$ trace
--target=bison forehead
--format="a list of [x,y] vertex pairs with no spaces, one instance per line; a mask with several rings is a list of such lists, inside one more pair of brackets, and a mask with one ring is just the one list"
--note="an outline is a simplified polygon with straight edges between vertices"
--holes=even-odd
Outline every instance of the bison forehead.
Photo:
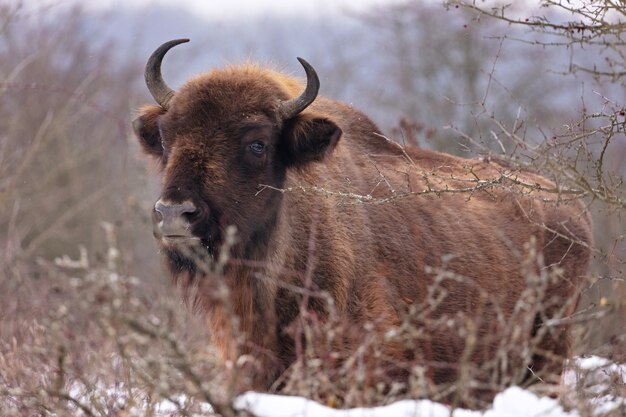
[[183,86],[173,99],[171,113],[180,116],[192,114],[196,117],[207,117],[221,122],[227,120],[238,120],[252,114],[265,114],[276,122],[280,121],[275,110],[280,101],[297,94],[302,87],[292,80],[282,79],[280,75],[253,67],[245,66],[223,70],[216,70],[193,78]]

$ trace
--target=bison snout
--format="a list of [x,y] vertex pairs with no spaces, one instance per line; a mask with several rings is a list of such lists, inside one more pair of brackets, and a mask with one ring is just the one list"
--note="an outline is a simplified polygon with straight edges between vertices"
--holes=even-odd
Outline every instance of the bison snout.
[[193,239],[198,239],[192,235],[190,220],[199,212],[198,208],[190,201],[186,201],[182,203],[175,203],[167,201],[159,200],[155,203],[153,214],[154,234],[157,239],[166,240]]

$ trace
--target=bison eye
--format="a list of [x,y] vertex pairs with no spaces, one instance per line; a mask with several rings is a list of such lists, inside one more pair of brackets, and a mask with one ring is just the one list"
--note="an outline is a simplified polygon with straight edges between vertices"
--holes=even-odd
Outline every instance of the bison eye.
[[259,141],[256,141],[247,146],[255,155],[261,155],[265,148],[265,144]]

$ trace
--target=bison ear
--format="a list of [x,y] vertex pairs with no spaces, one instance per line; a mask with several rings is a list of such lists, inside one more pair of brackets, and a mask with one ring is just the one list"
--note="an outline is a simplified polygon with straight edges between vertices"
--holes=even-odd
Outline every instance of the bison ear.
[[332,121],[326,118],[307,115],[301,115],[293,119],[286,121],[281,135],[279,149],[285,163],[287,167],[301,166],[310,162],[316,161],[320,161],[334,149],[342,133],[341,129]]
[[157,158],[161,158],[163,154],[163,149],[158,124],[158,117],[165,112],[155,106],[150,106],[150,107],[142,110],[140,116],[135,119],[132,123],[133,129],[144,152],[149,155]]

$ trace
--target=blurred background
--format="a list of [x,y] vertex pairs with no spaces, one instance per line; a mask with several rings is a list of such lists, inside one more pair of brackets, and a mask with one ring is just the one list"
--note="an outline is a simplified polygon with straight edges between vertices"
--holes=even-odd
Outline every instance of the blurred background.
[[[577,352],[602,352],[612,356],[624,346],[624,269],[626,228],[623,179],[626,172],[626,140],[624,134],[624,82],[621,32],[615,37],[613,49],[600,42],[576,43],[576,27],[569,38],[491,17],[461,2],[356,0],[328,1],[148,1],[0,1],[0,326],[3,361],[21,361],[22,368],[38,369],[32,357],[26,359],[21,346],[52,346],[45,333],[63,316],[62,337],[80,339],[86,367],[95,341],[86,339],[96,318],[84,313],[80,302],[98,303],[78,290],[92,270],[104,268],[131,280],[140,311],[158,315],[166,307],[177,334],[192,349],[204,350],[206,337],[203,322],[185,309],[163,273],[150,225],[150,210],[158,194],[158,171],[140,153],[129,124],[137,107],[152,102],[143,82],[143,67],[150,54],[161,42],[187,36],[192,41],[169,52],[163,67],[164,78],[174,88],[201,70],[252,60],[302,77],[297,55],[310,61],[321,77],[321,94],[348,102],[369,115],[393,140],[465,156],[494,155],[532,166],[552,178],[575,187],[590,186],[587,201],[593,214],[598,248],[582,311],[601,313],[600,325],[582,325],[577,337]],[[525,23],[545,15],[560,23],[580,18],[574,13],[540,7],[540,2],[528,0],[506,10]],[[3,384],[17,384],[28,377],[0,366]]]

